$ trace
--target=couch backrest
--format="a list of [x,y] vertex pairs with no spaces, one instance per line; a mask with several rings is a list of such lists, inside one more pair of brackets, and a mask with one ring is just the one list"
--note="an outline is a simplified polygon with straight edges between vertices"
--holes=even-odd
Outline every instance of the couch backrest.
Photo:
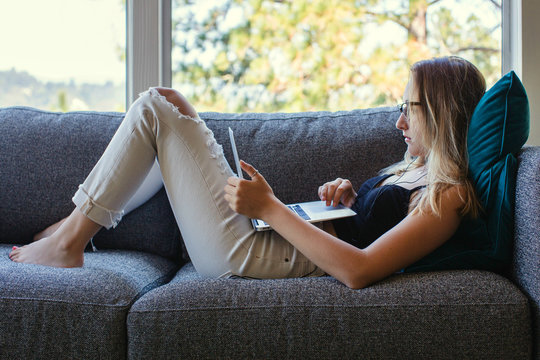
[[[244,114],[200,113],[201,117],[213,131],[218,142],[222,144],[228,161],[233,164],[227,128],[233,127],[240,157],[256,166],[270,183],[278,197],[286,202],[316,200],[318,186],[337,177],[349,178],[356,187],[379,170],[401,159],[406,148],[402,136],[394,125],[400,113],[394,108],[371,109],[337,112]],[[19,244],[30,242],[34,233],[68,215],[73,209],[71,198],[99,158],[123,118],[123,113],[85,112],[55,113],[24,107],[0,108],[0,165],[0,242]],[[101,246],[145,251],[172,258],[180,255],[180,236],[165,194],[162,188],[150,201],[126,216],[115,229],[101,231],[95,239]]]
[[227,128],[233,128],[240,158],[254,165],[265,177],[272,187],[277,197],[286,202],[317,200],[317,190],[320,185],[337,177],[348,178],[353,182],[353,186],[359,187],[364,180],[375,175],[381,169],[402,159],[406,148],[402,135],[395,127],[400,112],[395,108],[383,107],[379,108],[334,112],[271,113],[248,113],[240,114],[200,113],[201,117],[214,132],[217,141],[223,146],[225,155],[230,164],[234,164]]
[[[62,113],[48,112],[24,107],[0,108],[0,133],[2,137],[0,144],[0,243],[21,244],[30,242],[34,234],[71,213],[74,207],[71,199],[78,187],[89,173],[103,152],[123,118],[123,113],[78,112]],[[119,248],[146,251],[171,258],[176,258],[181,252],[181,244],[178,229],[163,189],[143,206],[124,217],[123,221],[113,230],[101,230],[94,238],[101,247]]]

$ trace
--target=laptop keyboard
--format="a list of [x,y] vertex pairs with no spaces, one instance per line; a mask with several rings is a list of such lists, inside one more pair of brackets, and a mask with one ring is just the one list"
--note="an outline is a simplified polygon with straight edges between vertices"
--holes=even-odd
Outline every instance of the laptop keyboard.
[[304,211],[301,207],[300,205],[287,205],[291,210],[297,214],[302,218],[306,220],[310,220],[310,218]]

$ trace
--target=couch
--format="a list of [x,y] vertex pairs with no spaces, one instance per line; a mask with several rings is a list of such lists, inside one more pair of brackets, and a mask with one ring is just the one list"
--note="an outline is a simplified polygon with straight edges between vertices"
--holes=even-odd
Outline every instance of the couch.
[[[26,107],[0,108],[0,359],[114,359],[247,358],[480,359],[539,359],[540,285],[540,147],[525,147],[520,151],[515,210],[513,264],[502,273],[470,269],[397,274],[361,290],[351,290],[332,277],[261,280],[204,278],[197,274],[187,256],[164,189],[125,217],[115,229],[100,231],[94,239],[95,251],[88,247],[83,268],[63,269],[10,262],[8,254],[12,246],[32,242],[32,235],[69,214],[73,208],[71,198],[105,148],[122,119],[123,113],[91,112],[54,113]],[[386,107],[351,111],[265,114],[200,113],[223,148],[228,161],[233,163],[226,128],[233,127],[240,156],[257,167],[272,186],[277,196],[285,202],[315,200],[317,186],[338,176],[349,179],[357,186],[382,168],[401,159],[406,147],[394,125],[400,113],[394,108]]]

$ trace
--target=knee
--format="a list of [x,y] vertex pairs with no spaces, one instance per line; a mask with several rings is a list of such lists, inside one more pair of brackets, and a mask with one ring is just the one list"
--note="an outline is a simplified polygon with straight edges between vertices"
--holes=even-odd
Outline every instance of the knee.
[[177,107],[180,113],[195,118],[198,116],[194,108],[185,98],[181,93],[173,89],[169,88],[155,87],[159,94],[165,97],[167,101],[171,103]]

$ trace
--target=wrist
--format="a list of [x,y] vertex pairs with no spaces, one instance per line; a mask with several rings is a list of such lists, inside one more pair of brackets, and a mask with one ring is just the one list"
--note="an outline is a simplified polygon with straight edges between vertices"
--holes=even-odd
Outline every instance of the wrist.
[[268,204],[265,208],[265,210],[261,217],[261,219],[270,224],[272,220],[278,217],[281,209],[286,208],[286,206],[274,195],[272,195],[269,199]]

